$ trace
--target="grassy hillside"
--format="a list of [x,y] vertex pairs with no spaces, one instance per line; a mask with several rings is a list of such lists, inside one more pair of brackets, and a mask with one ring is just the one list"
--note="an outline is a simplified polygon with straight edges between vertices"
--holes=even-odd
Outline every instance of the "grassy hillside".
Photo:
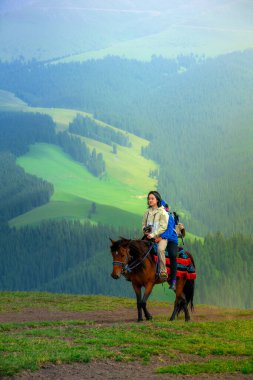
[[[117,146],[117,155],[112,154],[112,147],[97,141],[79,136],[91,149],[95,148],[97,152],[101,152],[106,162],[106,176],[102,179],[95,178],[84,166],[74,161],[58,147],[46,144],[38,144],[31,146],[30,151],[26,156],[18,158],[17,163],[30,173],[47,180],[54,185],[55,191],[50,203],[32,210],[11,220],[10,226],[20,227],[26,224],[37,224],[46,219],[58,219],[63,217],[67,219],[78,219],[82,221],[91,220],[95,223],[109,224],[113,226],[137,227],[139,229],[142,214],[146,204],[146,194],[151,189],[156,188],[157,181],[148,177],[149,171],[158,167],[152,160],[148,160],[140,155],[141,147],[146,146],[149,142],[132,134],[126,133],[132,144],[131,148]],[[0,90],[0,110],[7,110],[45,113],[51,116],[55,122],[59,132],[65,130],[78,113],[94,120],[101,126],[109,127],[117,131],[115,127],[94,118],[92,114],[71,109],[31,107],[11,93]],[[90,211],[92,202],[96,203],[96,213],[91,215]],[[188,232],[187,239],[194,240],[196,236]],[[182,210],[180,215],[185,216]]]
[[[81,137],[91,149],[96,148],[97,153],[101,152],[106,162],[106,176],[101,179],[95,177],[82,165],[73,160],[58,147],[46,144],[36,144],[30,147],[30,152],[17,160],[18,164],[24,168],[28,173],[33,174],[41,178],[46,179],[54,185],[55,191],[50,203],[29,212],[16,218],[10,222],[10,226],[20,226],[25,224],[36,223],[49,218],[63,218],[86,220],[88,216],[92,201],[97,204],[97,211],[92,216],[92,221],[113,225],[134,226],[139,226],[142,213],[145,207],[146,195],[149,190],[156,187],[156,181],[148,177],[149,171],[157,168],[155,163],[142,157],[140,153],[141,147],[147,145],[148,141],[128,133],[132,145],[131,148],[118,146],[117,155],[112,153],[112,147],[94,140]],[[17,111],[21,109],[28,112],[37,112],[49,114],[56,123],[58,131],[67,129],[69,123],[73,120],[77,113],[93,118],[91,114],[69,109],[30,107],[9,92],[1,91],[0,96],[0,105],[3,110],[11,109]],[[102,126],[108,124],[95,120]]]
[[[145,207],[146,195],[149,190],[156,187],[156,180],[149,178],[149,171],[157,168],[154,162],[143,158],[140,153],[141,147],[147,145],[148,141],[137,137],[129,133],[128,135],[132,144],[131,148],[118,146],[116,155],[112,153],[112,147],[94,140],[82,138],[90,148],[102,153],[106,163],[106,175],[102,178],[95,177],[82,165],[74,161],[58,147],[46,144],[36,144],[30,147],[29,153],[22,157],[18,158],[17,163],[29,173],[47,180],[54,185],[55,192],[49,204],[35,209],[26,214],[14,219],[10,224],[14,226],[30,223],[37,223],[41,220],[48,218],[77,218],[83,220],[87,219],[92,202],[96,202],[97,210],[92,216],[93,222],[102,222],[107,224],[139,226],[141,216]],[[67,129],[69,123],[77,114],[76,110],[36,108],[26,107],[27,111],[46,113],[53,117],[59,130]],[[13,98],[13,108],[19,102]],[[82,112],[82,115],[92,117],[92,115]],[[107,124],[100,122],[102,126]]]
[[42,60],[62,58],[66,61],[100,58],[110,54],[146,60],[154,54],[173,57],[179,54],[186,54],[190,53],[210,56],[252,47],[252,9],[250,1],[216,1],[207,0],[200,2],[190,0],[186,3],[182,1],[159,2],[152,0],[145,2],[111,0],[106,2],[92,1],[71,0],[61,3],[57,1],[39,0],[35,2],[10,2],[3,0],[0,7],[1,23],[1,30],[0,41],[2,48],[0,54],[1,59],[12,59],[20,57]]
[[[128,362],[145,364],[143,371],[150,371],[148,376],[155,376],[155,373],[169,373],[189,375],[195,375],[207,373],[217,374],[221,373],[248,374],[253,372],[252,341],[252,321],[249,314],[238,310],[198,307],[196,313],[201,321],[187,324],[181,320],[173,323],[169,322],[167,304],[163,303],[151,303],[150,307],[155,313],[154,320],[141,324],[134,321],[135,301],[124,298],[113,298],[97,296],[80,296],[56,295],[45,293],[0,293],[1,299],[0,319],[5,322],[0,323],[0,342],[3,354],[0,366],[0,376],[15,374],[23,370],[35,371],[42,367],[48,368],[49,363],[58,364],[58,376],[63,363],[92,363],[95,359],[97,367],[102,360],[111,360],[112,365],[109,370],[114,371],[117,362],[126,369]],[[88,365],[83,367],[82,371],[88,370]],[[213,315],[213,319],[208,319],[209,315]]]
[[239,50],[244,50],[253,46],[251,42],[253,38],[253,32],[249,30],[228,29],[202,26],[186,25],[173,25],[168,29],[161,32],[125,41],[112,44],[112,46],[75,55],[55,60],[53,63],[58,63],[81,62],[91,59],[102,59],[108,56],[118,56],[130,59],[136,59],[144,61],[149,61],[153,55],[162,56],[168,58],[175,58],[181,54],[188,55],[193,53],[199,56],[205,55],[211,57],[217,56],[221,54]]
[[0,111],[23,111],[27,109],[27,104],[17,97],[12,93],[7,91],[0,90]]
[[[148,178],[148,169],[142,174],[137,162],[132,167],[132,173],[127,178],[123,176],[121,177],[120,168],[116,169],[113,177],[113,171],[118,161],[112,156],[111,162],[108,166],[108,173],[105,178],[99,179],[88,172],[86,168],[79,164],[63,153],[61,149],[55,146],[47,144],[35,144],[25,156],[18,158],[17,162],[29,173],[45,179],[54,185],[55,191],[50,203],[35,210],[30,212],[26,215],[18,217],[16,220],[20,225],[20,220],[24,224],[38,220],[44,212],[54,217],[77,217],[83,220],[87,217],[87,211],[90,206],[92,201],[96,203],[98,212],[94,220],[99,218],[100,212],[106,211],[107,218],[114,224],[114,209],[120,209],[134,214],[141,215],[145,206],[144,199],[149,189],[155,187],[155,181]],[[119,160],[127,159],[127,148],[122,148]],[[100,208],[100,205],[109,206],[113,208],[108,215],[109,207]],[[139,181],[134,181],[135,176],[143,181],[144,185]],[[10,225],[16,225],[15,219]]]

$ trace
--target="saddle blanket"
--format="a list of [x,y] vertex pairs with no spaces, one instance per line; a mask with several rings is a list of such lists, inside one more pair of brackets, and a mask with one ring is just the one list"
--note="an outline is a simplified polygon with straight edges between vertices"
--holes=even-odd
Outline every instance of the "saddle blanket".
[[[181,247],[178,247],[177,268],[177,277],[183,277],[188,279],[189,280],[195,280],[196,278],[196,271],[193,264],[188,252]],[[168,275],[170,275],[171,270],[170,269],[170,259],[166,257],[166,267]],[[157,255],[154,255],[155,260],[157,263],[158,257],[157,259]]]

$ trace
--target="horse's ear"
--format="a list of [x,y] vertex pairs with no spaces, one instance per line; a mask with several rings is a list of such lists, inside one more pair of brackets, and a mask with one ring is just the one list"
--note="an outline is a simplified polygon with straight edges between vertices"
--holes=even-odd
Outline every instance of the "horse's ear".
[[129,244],[131,241],[131,239],[127,239],[123,237],[120,237],[121,241],[122,241],[121,246],[125,248],[129,246]]
[[113,245],[116,241],[111,239],[110,237],[109,240],[110,240]]
[[120,239],[125,242],[129,242],[128,243],[132,240],[131,239],[127,239],[121,236],[120,235]]

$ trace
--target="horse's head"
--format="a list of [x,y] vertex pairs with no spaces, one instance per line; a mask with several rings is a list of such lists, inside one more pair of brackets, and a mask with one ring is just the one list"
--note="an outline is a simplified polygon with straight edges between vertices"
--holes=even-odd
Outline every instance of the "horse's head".
[[115,279],[119,279],[127,264],[131,257],[130,258],[129,249],[129,244],[131,240],[126,239],[122,238],[121,240],[115,241],[111,239],[110,239],[112,244],[110,248],[111,248],[111,252],[113,259],[113,270],[111,274],[111,276]]

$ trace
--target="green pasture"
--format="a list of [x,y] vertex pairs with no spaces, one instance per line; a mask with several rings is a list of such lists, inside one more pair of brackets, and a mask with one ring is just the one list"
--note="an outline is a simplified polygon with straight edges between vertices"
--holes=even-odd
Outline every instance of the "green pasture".
[[77,113],[82,115],[82,116],[93,118],[92,114],[84,112],[85,111],[78,111],[73,109],[55,108],[32,107],[27,107],[26,111],[28,112],[32,112],[46,114],[52,117],[52,118],[56,124],[57,128],[57,131],[62,131],[67,129],[70,122],[74,119],[77,114]]
[[0,112],[3,111],[24,111],[28,108],[27,104],[20,99],[16,97],[13,93],[6,91],[0,89]]
[[[66,320],[13,323],[0,323],[0,347],[1,353],[0,376],[12,375],[26,369],[35,371],[47,363],[52,363],[56,364],[78,362],[84,363],[94,360],[108,359],[125,362],[138,361],[148,365],[153,358],[159,366],[153,371],[159,373],[190,374],[213,373],[233,373],[240,372],[246,374],[253,372],[253,339],[252,334],[253,320],[233,320],[217,322],[200,322],[184,323],[181,318],[175,322],[170,322],[168,314],[158,316],[152,321],[140,323],[135,322],[125,323],[121,321],[105,325],[85,319],[85,314],[82,320]],[[134,300],[109,297],[93,296],[75,296],[44,293],[23,293],[0,293],[3,302],[0,310],[1,314],[12,311],[22,312],[26,307],[53,310],[66,310],[74,312],[97,311],[108,312],[136,306]],[[165,307],[167,303],[151,303],[151,305]]]
[[[119,147],[116,157],[112,152],[111,147],[105,144],[85,139],[87,145],[95,147],[98,152],[102,152],[106,162],[106,175],[101,178],[95,177],[82,165],[73,160],[57,146],[48,144],[35,144],[30,147],[30,151],[25,155],[17,159],[17,163],[29,173],[45,179],[54,185],[54,193],[49,203],[34,209],[13,219],[9,222],[10,226],[20,227],[27,224],[37,224],[46,219],[59,219],[63,218],[72,220],[77,219],[83,221],[89,220],[94,223],[102,223],[107,225],[140,228],[143,213],[146,207],[146,195],[150,189],[156,188],[156,180],[148,177],[149,168],[155,168],[154,163],[141,157],[138,152],[138,137],[131,148]],[[92,202],[96,203],[96,213],[90,214]],[[198,237],[187,232],[187,239],[193,240]]]
[[[71,311],[78,312],[93,311],[112,310],[120,305],[125,308],[131,308],[135,306],[135,302],[133,299],[117,297],[110,297],[95,295],[73,295],[42,292],[0,292],[0,297],[1,301],[0,306],[0,313],[17,312],[21,312],[28,308],[38,309],[45,308],[51,311]],[[161,305],[161,302],[154,302],[154,305]]]
[[[54,185],[55,192],[49,203],[32,210],[11,220],[9,225],[19,227],[26,224],[37,224],[46,219],[78,219],[82,221],[90,220],[94,223],[102,223],[114,226],[139,227],[141,222],[141,216],[146,205],[146,194],[157,187],[157,180],[149,178],[149,171],[159,167],[154,162],[145,158],[140,154],[142,146],[146,146],[149,142],[130,133],[122,131],[128,136],[132,144],[131,148],[118,146],[116,155],[112,153],[112,146],[93,140],[79,136],[90,148],[102,153],[106,163],[106,174],[103,178],[99,179],[90,174],[84,166],[74,161],[58,147],[47,144],[36,144],[30,147],[30,151],[25,156],[18,158],[17,163],[29,173],[45,179]],[[56,123],[58,131],[67,129],[69,124],[75,117],[77,113],[95,120],[99,125],[108,127],[117,130],[115,127],[94,118],[92,114],[71,109],[30,107],[12,93],[0,90],[0,110],[22,111],[44,113],[50,115]],[[96,202],[97,210],[95,214],[90,215],[91,202]],[[196,239],[194,235],[187,233],[187,239]]]
[[[55,192],[49,203],[45,205],[32,210],[10,221],[10,226],[17,226],[38,223],[42,220],[50,218],[61,218],[86,220],[91,218],[94,223],[99,222],[112,225],[139,226],[145,206],[146,195],[150,189],[156,188],[156,180],[149,178],[149,170],[153,170],[158,167],[154,162],[141,156],[141,147],[147,145],[148,141],[131,134],[127,134],[132,144],[131,148],[118,146],[117,155],[113,154],[111,146],[92,140],[83,138],[91,150],[96,147],[97,153],[102,152],[106,163],[106,175],[102,178],[95,177],[82,165],[74,161],[58,147],[46,144],[36,144],[31,146],[29,153],[22,157],[18,158],[17,163],[24,168],[26,172],[35,175],[48,181],[54,185]],[[91,114],[68,109],[28,107],[23,103],[23,111],[44,113],[50,115],[56,123],[58,131],[66,129],[77,113],[93,118]],[[7,103],[12,105],[13,109],[19,110],[19,99],[12,94],[3,91],[0,95],[2,95],[2,107],[8,110]],[[97,208],[96,214],[90,215],[91,202],[96,202]],[[116,129],[101,121],[95,120],[101,125]]]
[[54,185],[54,193],[49,204],[35,209],[11,221],[11,225],[39,222],[40,216],[43,220],[47,215],[56,218],[64,217],[71,218],[86,219],[92,202],[97,203],[97,213],[92,216],[97,223],[99,221],[104,222],[106,217],[110,222],[105,224],[115,224],[115,220],[119,218],[116,222],[117,225],[122,220],[124,226],[128,215],[128,222],[138,220],[135,215],[139,216],[139,225],[141,222],[141,216],[145,207],[145,199],[146,195],[150,189],[155,188],[155,181],[148,177],[149,166],[144,173],[142,158],[139,156],[140,166],[137,162],[138,155],[133,153],[130,160],[128,159],[129,153],[126,148],[119,153],[119,160],[123,161],[128,160],[132,168],[127,167],[125,171],[118,168],[118,161],[110,151],[110,146],[105,158],[108,163],[107,172],[103,178],[99,178],[94,176],[82,165],[74,161],[57,146],[46,144],[35,144],[30,147],[30,151],[25,155],[17,159],[17,163],[21,166],[29,173],[45,179]]
[[241,51],[253,47],[252,40],[253,34],[252,30],[237,29],[233,29],[232,25],[228,28],[224,27],[222,28],[213,26],[189,25],[178,25],[174,22],[169,28],[157,33],[145,35],[144,37],[135,38],[120,42],[115,42],[104,48],[86,51],[86,52],[59,59],[53,61],[54,64],[59,63],[80,62],[91,59],[102,59],[108,56],[118,56],[130,59],[136,59],[144,61],[149,61],[153,55],[160,56],[167,58],[176,58],[177,56],[195,54],[193,55],[212,57],[227,53],[234,51]]

